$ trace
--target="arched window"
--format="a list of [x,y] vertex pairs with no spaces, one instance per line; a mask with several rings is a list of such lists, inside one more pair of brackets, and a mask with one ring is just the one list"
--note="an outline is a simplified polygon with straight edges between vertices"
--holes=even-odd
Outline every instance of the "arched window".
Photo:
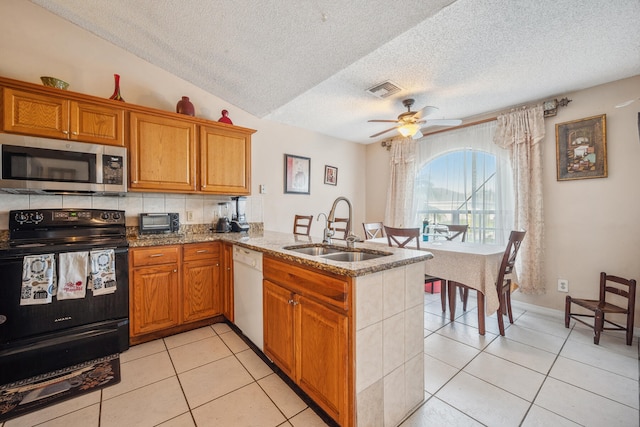
[[495,122],[483,124],[425,137],[419,143],[420,152],[414,189],[414,200],[415,222],[420,225],[425,218],[431,223],[456,224],[469,224],[467,241],[504,244],[512,227],[514,207],[511,169],[509,161],[509,152],[493,144],[493,135],[495,128]]

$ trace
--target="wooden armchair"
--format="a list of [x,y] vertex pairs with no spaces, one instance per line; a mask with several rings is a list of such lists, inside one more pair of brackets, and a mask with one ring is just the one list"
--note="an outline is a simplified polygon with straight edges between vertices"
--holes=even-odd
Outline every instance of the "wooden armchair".
[[293,235],[303,235],[307,236],[310,234],[310,230],[313,219],[313,215],[295,215],[294,219],[293,230]]
[[[626,279],[600,272],[600,284],[599,299],[595,300],[591,299],[577,299],[567,295],[565,306],[565,327],[569,328],[571,318],[594,329],[594,343],[598,346],[601,333],[604,330],[621,330],[626,331],[626,344],[631,346],[633,337],[633,331],[635,307],[636,281]],[[617,314],[626,316],[626,325],[624,326],[609,320],[604,317],[608,314]],[[570,311],[572,303],[577,305],[593,313],[594,314],[583,314]],[[607,300],[607,295],[611,301],[615,298],[619,301],[624,302],[624,306],[622,305],[614,304]],[[593,325],[582,320],[581,317],[594,318]]]

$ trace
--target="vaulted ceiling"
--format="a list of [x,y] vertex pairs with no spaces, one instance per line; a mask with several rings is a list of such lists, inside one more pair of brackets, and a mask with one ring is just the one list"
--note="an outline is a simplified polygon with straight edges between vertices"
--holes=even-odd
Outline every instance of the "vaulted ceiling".
[[[415,98],[414,110],[430,105],[439,108],[426,119],[466,118],[549,97],[560,97],[565,93],[640,74],[640,1],[636,0],[400,0],[252,0],[30,0],[85,29],[256,116],[351,141],[369,143],[394,135],[395,130],[373,139],[368,136],[388,128],[390,123],[367,123],[368,119],[394,119],[405,110],[402,99]],[[385,98],[377,98],[365,90],[389,79],[403,90]],[[640,97],[639,91],[628,98]]]

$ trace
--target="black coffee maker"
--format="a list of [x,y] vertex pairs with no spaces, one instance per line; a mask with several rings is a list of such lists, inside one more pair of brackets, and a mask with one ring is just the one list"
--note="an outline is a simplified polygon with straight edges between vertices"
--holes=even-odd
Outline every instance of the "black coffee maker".
[[234,212],[232,216],[231,227],[232,232],[245,232],[249,231],[250,226],[246,220],[246,197],[242,196],[238,196],[236,197],[232,197],[232,202],[235,206]]

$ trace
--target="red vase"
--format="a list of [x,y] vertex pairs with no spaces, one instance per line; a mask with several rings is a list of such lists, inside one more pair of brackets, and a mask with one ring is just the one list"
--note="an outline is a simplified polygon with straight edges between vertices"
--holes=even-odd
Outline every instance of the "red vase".
[[183,96],[181,100],[177,102],[176,111],[177,113],[191,116],[195,116],[195,110],[194,105],[190,102],[189,97],[185,96]]
[[115,86],[114,92],[112,95],[109,99],[116,100],[124,102],[124,100],[121,95],[120,92],[120,84],[119,86],[120,77],[118,74],[114,74]]

